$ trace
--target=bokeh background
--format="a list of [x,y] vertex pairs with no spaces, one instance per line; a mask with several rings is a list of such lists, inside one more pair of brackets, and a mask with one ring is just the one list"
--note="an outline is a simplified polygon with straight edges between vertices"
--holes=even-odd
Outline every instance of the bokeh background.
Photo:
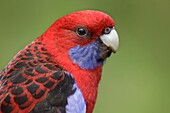
[[82,0],[69,0],[65,1],[57,0],[0,0],[0,69],[3,69],[16,53],[33,40],[40,35],[58,18],[71,12],[87,9],[99,10],[108,13],[115,21],[117,30],[120,37],[120,46],[119,51],[108,59],[104,67],[102,79],[100,83],[98,99],[95,108],[94,113],[170,113],[170,0]]

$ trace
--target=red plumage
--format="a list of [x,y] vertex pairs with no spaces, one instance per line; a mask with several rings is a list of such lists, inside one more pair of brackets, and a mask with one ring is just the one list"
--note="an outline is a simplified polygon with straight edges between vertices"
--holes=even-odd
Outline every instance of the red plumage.
[[[113,27],[114,23],[112,19],[106,14],[101,12],[95,11],[87,10],[73,13],[65,16],[59,19],[43,34],[17,54],[14,58],[8,65],[0,74],[1,79],[0,80],[0,109],[1,107],[0,113],[5,113],[3,109],[8,109],[7,112],[16,113],[23,113],[30,112],[34,108],[36,104],[44,100],[50,91],[51,91],[62,81],[63,81],[66,75],[64,71],[71,73],[74,78],[84,97],[86,104],[86,113],[92,113],[94,106],[96,102],[98,87],[99,82],[101,78],[102,66],[98,66],[91,70],[83,69],[72,61],[69,56],[68,51],[72,48],[78,45],[85,46],[95,41],[102,33],[104,28],[108,27]],[[88,38],[80,38],[75,32],[77,26],[83,26],[93,34]],[[26,100],[20,102],[17,98],[22,100],[22,97]],[[26,96],[25,99],[23,96]]]
[[[59,79],[54,79],[54,73],[60,71],[60,67],[51,61],[50,56],[42,45],[41,42],[36,41],[29,45],[24,49],[17,54],[14,58],[8,65],[1,73],[1,78],[0,101],[1,112],[3,112],[2,105],[4,109],[9,109],[5,112],[9,113],[7,112],[17,113],[18,111],[21,113],[25,113],[30,111],[35,105],[37,103],[43,100],[49,91],[53,89],[57,84],[58,82],[62,81],[64,76],[61,74]],[[39,79],[45,78],[47,79],[43,81]],[[25,99],[24,102],[20,102],[21,100]],[[50,84],[51,82],[51,85],[47,85]]]
[[[54,55],[54,61],[56,62],[62,67],[72,74],[75,78],[78,85],[81,89],[86,102],[87,102],[87,113],[91,113],[94,107],[96,100],[98,88],[98,84],[100,80],[101,77],[102,67],[98,67],[93,70],[86,70],[82,69],[77,65],[74,64],[69,57],[67,52],[70,48],[75,46],[78,44],[83,46],[88,44],[95,40],[100,36],[103,30],[103,28],[105,28],[108,26],[114,26],[114,23],[112,19],[106,14],[101,12],[86,10],[88,11],[76,12],[74,13],[65,17],[61,18],[54,23],[42,36],[43,37],[39,39],[44,43],[48,43],[49,47],[47,47],[47,48],[49,52],[53,57]],[[80,41],[78,36],[73,32],[67,31],[68,30],[75,30],[76,25],[77,26],[84,26],[92,32],[94,33],[91,39],[86,39],[85,37],[83,41]],[[67,45],[63,49],[63,44]],[[67,30],[61,30],[62,28]],[[54,40],[50,42],[49,41],[49,40]],[[49,37],[47,38],[42,38],[44,37]],[[64,51],[66,52],[64,54],[63,50]],[[65,24],[64,28],[63,24]],[[58,46],[57,50],[56,46]]]

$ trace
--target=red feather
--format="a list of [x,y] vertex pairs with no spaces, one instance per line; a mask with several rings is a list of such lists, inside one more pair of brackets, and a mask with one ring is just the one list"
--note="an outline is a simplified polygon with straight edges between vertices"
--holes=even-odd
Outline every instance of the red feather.
[[[73,13],[65,16],[57,20],[43,35],[38,38],[16,55],[12,61],[8,65],[0,74],[0,109],[1,107],[0,113],[4,113],[5,109],[9,112],[14,113],[23,113],[30,112],[34,108],[36,104],[44,100],[50,91],[53,90],[56,85],[61,82],[64,78],[63,70],[64,70],[72,74],[75,79],[78,86],[82,92],[87,105],[86,112],[88,113],[92,113],[96,101],[99,81],[101,80],[102,66],[99,66],[92,70],[81,69],[78,65],[73,63],[68,54],[69,49],[78,45],[83,46],[87,45],[92,42],[96,40],[102,33],[103,29],[107,27],[113,27],[114,23],[110,16],[102,12],[86,10],[87,11],[82,11]],[[80,39],[75,32],[76,26],[84,26],[94,34],[90,38],[86,38]],[[58,79],[53,79],[54,73],[62,71],[62,73],[58,75]],[[52,69],[49,69],[49,65]]]
[[0,109],[1,107],[0,113],[4,113],[4,109],[8,110],[5,112],[18,113],[18,112],[23,113],[30,112],[38,102],[40,102],[47,96],[48,92],[55,88],[55,87],[58,83],[64,79],[64,76],[61,72],[61,75],[58,75],[59,80],[54,78],[54,73],[58,72],[62,69],[60,67],[50,60],[50,56],[45,50],[40,42],[33,42],[32,44],[27,46],[25,49],[18,53],[5,69],[1,72],[0,77],[1,77],[0,96]]

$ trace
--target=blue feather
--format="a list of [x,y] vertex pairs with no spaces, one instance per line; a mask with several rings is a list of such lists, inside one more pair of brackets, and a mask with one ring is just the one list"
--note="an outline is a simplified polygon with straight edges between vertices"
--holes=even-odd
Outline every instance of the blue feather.
[[81,46],[79,45],[70,49],[69,51],[69,55],[72,60],[75,64],[77,64],[83,69],[91,70],[98,66],[99,66],[103,65],[104,61],[100,61],[100,63],[98,60],[100,56],[100,43],[97,41],[95,41],[90,44],[86,46]]

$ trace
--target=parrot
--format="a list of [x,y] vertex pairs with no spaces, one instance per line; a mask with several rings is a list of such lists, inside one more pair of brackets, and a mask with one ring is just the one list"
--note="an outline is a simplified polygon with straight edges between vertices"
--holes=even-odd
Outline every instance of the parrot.
[[117,32],[115,28],[115,23],[111,17],[107,14],[101,11],[93,10],[81,10],[66,15],[56,20],[43,34],[39,36],[29,44],[19,51],[7,65],[0,73],[0,113],[92,113],[97,99],[98,90],[98,86],[101,79],[102,73],[102,68],[105,63],[107,58],[113,53],[113,54],[117,52],[119,45],[119,37]]

